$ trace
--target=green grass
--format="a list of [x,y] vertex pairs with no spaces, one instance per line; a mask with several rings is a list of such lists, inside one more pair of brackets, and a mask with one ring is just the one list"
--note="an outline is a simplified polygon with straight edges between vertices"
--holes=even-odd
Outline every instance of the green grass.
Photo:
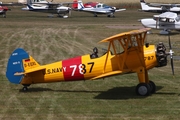
[[[72,13],[72,17],[67,19],[55,18],[47,18],[47,14],[43,14],[30,12],[22,12],[19,8],[15,8],[7,13],[7,18],[0,18],[1,27],[0,36],[0,65],[1,69],[0,76],[0,119],[5,120],[21,120],[28,119],[26,120],[36,119],[40,120],[49,119],[72,120],[145,120],[143,119],[152,120],[170,120],[168,119],[178,120],[180,116],[180,78],[179,71],[180,61],[174,61],[175,73],[174,78],[171,73],[170,63],[165,67],[159,68],[155,68],[149,71],[149,78],[157,84],[157,93],[147,97],[136,96],[135,92],[135,88],[138,83],[137,74],[128,74],[120,76],[115,76],[95,81],[86,81],[68,82],[44,84],[39,84],[31,85],[28,92],[22,92],[22,86],[12,84],[6,79],[5,74],[7,61],[13,50],[19,47],[23,48],[27,51],[41,64],[45,64],[68,58],[91,53],[94,46],[99,47],[100,54],[103,53],[102,47],[103,48],[107,49],[107,44],[98,44],[99,41],[105,38],[118,33],[128,31],[142,26],[137,20],[146,17],[151,17],[153,13],[147,13],[139,12],[135,9],[115,14],[117,18],[107,18],[104,14],[95,19],[92,14],[75,12]],[[147,40],[152,44],[156,44],[161,41],[168,45],[168,37],[159,35],[157,30],[153,30],[153,34],[148,35]],[[172,31],[176,33],[171,36],[173,47],[176,55],[180,55],[179,50],[179,33]]]

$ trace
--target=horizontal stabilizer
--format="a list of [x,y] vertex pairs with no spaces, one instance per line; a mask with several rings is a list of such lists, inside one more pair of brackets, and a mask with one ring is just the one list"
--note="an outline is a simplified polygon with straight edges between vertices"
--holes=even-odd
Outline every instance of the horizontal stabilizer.
[[25,72],[17,72],[13,75],[18,76],[31,73],[39,71],[44,71],[45,74],[45,69],[47,68],[42,67],[38,67],[36,68],[30,69]]
[[118,9],[114,11],[117,11],[115,12],[125,11],[127,9]]

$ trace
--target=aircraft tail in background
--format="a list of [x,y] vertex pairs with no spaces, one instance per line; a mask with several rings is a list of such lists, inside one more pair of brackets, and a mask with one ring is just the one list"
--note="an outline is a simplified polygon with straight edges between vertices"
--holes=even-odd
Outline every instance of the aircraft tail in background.
[[150,7],[146,4],[145,0],[140,0],[141,9],[144,10],[149,10]]
[[80,10],[84,8],[84,6],[82,0],[78,0],[78,10]]

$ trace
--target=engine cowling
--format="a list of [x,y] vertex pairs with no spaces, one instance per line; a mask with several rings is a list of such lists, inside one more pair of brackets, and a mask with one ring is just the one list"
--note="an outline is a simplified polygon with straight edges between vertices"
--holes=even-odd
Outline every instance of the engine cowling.
[[166,49],[165,45],[161,42],[159,43],[158,44],[156,48],[156,56],[158,63],[159,64],[155,67],[160,67],[168,65],[167,64],[167,58],[168,54],[166,53]]

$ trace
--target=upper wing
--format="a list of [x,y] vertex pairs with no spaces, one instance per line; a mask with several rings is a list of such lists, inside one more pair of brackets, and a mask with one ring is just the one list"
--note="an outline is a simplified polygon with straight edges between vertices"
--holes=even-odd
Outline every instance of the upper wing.
[[33,68],[28,70],[24,72],[18,73],[18,72],[13,74],[15,75],[16,76],[17,76],[31,73],[39,71],[43,71],[44,74],[45,72],[45,70],[46,68],[40,66],[40,67]]
[[67,6],[71,4],[75,4],[77,2],[69,2],[57,3],[50,3],[52,2],[48,3],[41,3],[35,2],[31,4],[42,4],[50,6],[60,6],[67,5]]
[[164,18],[176,18],[177,17],[177,13],[170,12],[167,12],[163,13],[159,15],[155,15],[155,17]]
[[108,42],[116,40],[124,37],[124,36],[131,35],[135,34],[133,35],[143,33],[148,31],[151,29],[149,28],[142,28],[144,29],[135,30],[128,32],[121,33],[110,37],[103,40],[98,43],[107,42]]
[[0,6],[22,6],[24,4],[20,3],[0,3]]
[[148,5],[154,7],[179,7],[180,5],[180,4],[167,4],[153,3],[145,3]]

